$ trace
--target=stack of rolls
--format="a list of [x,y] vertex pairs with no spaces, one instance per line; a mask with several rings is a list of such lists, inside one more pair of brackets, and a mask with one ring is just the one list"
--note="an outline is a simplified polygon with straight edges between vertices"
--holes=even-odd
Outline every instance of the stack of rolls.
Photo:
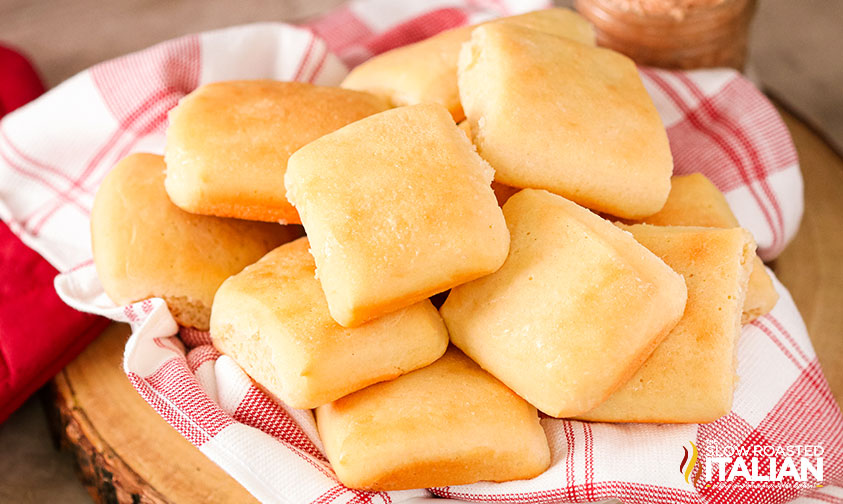
[[208,331],[215,347],[235,360],[266,393],[291,407],[313,410],[328,460],[342,484],[365,490],[392,490],[533,478],[548,468],[552,459],[539,415],[609,422],[710,422],[729,412],[735,380],[735,346],[742,324],[770,310],[777,298],[749,233],[739,226],[722,195],[702,174],[675,178],[666,132],[631,60],[595,45],[592,26],[570,10],[550,9],[454,30],[377,56],[353,70],[339,88],[263,80],[211,83],[194,90],[171,111],[164,156],[136,153],[119,162],[96,194],[91,220],[96,269],[106,292],[118,305],[161,296],[180,325]]

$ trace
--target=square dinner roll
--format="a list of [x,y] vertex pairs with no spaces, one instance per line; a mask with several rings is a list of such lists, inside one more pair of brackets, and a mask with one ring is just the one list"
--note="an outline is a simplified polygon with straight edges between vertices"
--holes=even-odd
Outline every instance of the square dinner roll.
[[444,356],[429,366],[409,373],[389,382],[377,384],[316,409],[318,430],[329,460],[340,481],[350,488],[380,491],[466,484],[481,481],[503,481],[532,478],[546,470],[550,464],[549,447],[535,408],[522,399],[452,346]]
[[[641,220],[640,222],[662,226],[701,226],[723,228],[739,227],[738,221],[732,212],[725,197],[710,180],[700,173],[672,177],[670,193],[664,207],[657,213]],[[752,270],[749,280],[749,284],[743,308],[742,323],[746,324],[773,309],[779,298],[772,281],[760,257],[756,255],[752,260]]]
[[665,129],[632,61],[625,56],[607,49],[591,47],[563,38],[509,24],[487,24],[474,29],[470,42],[463,46],[459,60],[459,93],[478,153],[494,167],[496,181],[509,186],[546,189],[594,210],[628,218],[644,217],[660,210],[668,195],[673,164]]
[[683,278],[624,231],[574,203],[545,191],[526,189],[511,197],[502,208],[512,237],[509,258],[497,272],[453,289],[440,311],[449,330],[452,342],[482,367],[543,412],[554,417],[571,417],[591,410],[629,379],[681,318],[687,293]]
[[167,167],[166,190],[174,203],[185,210],[195,213],[283,223],[300,223],[298,216],[285,197],[284,176],[288,157],[301,146],[349,123],[388,108],[387,101],[369,94],[337,88],[315,86],[308,83],[256,80],[219,82],[203,85],[182,99],[169,115],[165,153]]
[[509,232],[490,185],[494,171],[478,155],[442,105],[426,104],[394,109],[366,118],[310,143],[291,156],[285,178],[289,198],[299,212],[308,235],[320,279],[333,318],[342,325],[353,327],[499,269],[509,250]]
[[679,175],[671,177],[671,188],[667,199],[661,211],[633,222],[651,224],[657,226],[694,226],[724,228],[733,228],[741,226],[731,210],[725,197],[709,179],[699,172],[688,175]]
[[741,330],[741,313],[756,244],[749,232],[740,228],[720,229],[693,227],[665,227],[645,225],[620,226],[630,231],[637,240],[661,258],[685,279],[688,295],[684,316],[632,378],[594,409],[578,417],[586,420],[612,422],[704,423],[713,421],[730,412],[734,386],[735,346]]
[[215,347],[232,358],[257,382],[289,406],[296,408],[313,408],[375,383],[393,378],[433,362],[446,351],[449,335],[436,309],[426,300],[352,329],[340,326],[330,316],[323,292],[315,275],[315,265],[309,251],[308,239],[304,237],[273,250],[257,262],[224,282],[215,297],[211,319],[211,337]]
[[217,289],[224,280],[260,258],[270,250],[301,235],[301,227],[252,222],[191,214],[180,209],[169,200],[164,188],[164,161],[161,156],[150,154],[133,154],[120,161],[104,179],[96,194],[91,215],[91,232],[94,261],[99,279],[110,299],[120,306],[152,297],[163,297],[178,324],[204,330],[208,329],[212,303]]
[[[354,68],[340,85],[345,88],[366,91],[386,97],[396,106],[412,105],[422,103],[437,103],[446,107],[457,122],[464,117],[457,86],[457,62],[461,45],[469,39],[474,26],[465,26],[446,31],[416,43],[396,48],[373,57]],[[592,25],[576,12],[562,8],[554,8],[496,20],[492,23],[509,23],[566,37],[584,44],[595,45],[595,35]]]

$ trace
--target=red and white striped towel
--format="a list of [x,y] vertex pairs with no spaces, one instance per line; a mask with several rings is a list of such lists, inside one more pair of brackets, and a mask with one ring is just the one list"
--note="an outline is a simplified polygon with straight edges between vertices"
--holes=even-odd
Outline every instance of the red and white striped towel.
[[[135,388],[169,423],[262,501],[287,503],[422,502],[434,496],[481,502],[590,502],[615,497],[629,503],[720,503],[843,502],[843,419],[823,377],[803,323],[787,291],[776,281],[781,300],[771,313],[744,327],[738,347],[738,384],[732,413],[708,425],[618,425],[551,419],[542,420],[552,448],[553,467],[533,480],[495,484],[489,483],[402,492],[366,493],[341,486],[326,463],[310,412],[291,409],[262,393],[230,358],[219,356],[202,332],[179,330],[160,298],[117,308],[105,297],[90,261],[88,215],[96,187],[115,162],[130,151],[162,152],[167,110],[198,84],[224,79],[267,78],[337,84],[351,65],[384,50],[423,38],[443,29],[546,6],[544,0],[459,0],[415,1],[368,0],[352,2],[305,28],[273,23],[250,25],[183,37],[95,67],[76,76],[0,123],[0,215],[29,244],[64,272],[55,282],[62,299],[77,308],[131,323],[134,332],[126,347],[124,367]],[[773,259],[794,235],[802,213],[802,182],[794,147],[776,110],[753,85],[732,70],[682,72],[642,69],[642,76],[668,130],[677,173],[704,172],[724,193],[743,226],[753,231],[763,258]],[[823,445],[823,484],[812,479],[809,485],[711,484],[701,476],[711,443],[741,447],[777,445]],[[682,471],[690,441],[701,449],[687,483]]]

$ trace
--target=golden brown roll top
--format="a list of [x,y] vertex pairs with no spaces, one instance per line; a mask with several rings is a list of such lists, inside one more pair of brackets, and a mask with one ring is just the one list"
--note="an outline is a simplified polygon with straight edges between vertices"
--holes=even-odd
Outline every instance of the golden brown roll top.
[[545,189],[592,209],[627,218],[645,217],[661,209],[668,195],[673,164],[665,129],[632,61],[613,51],[588,46],[563,38],[509,24],[487,24],[474,29],[470,42],[464,45],[459,59],[459,93],[478,153],[494,167],[496,181],[512,187]]
[[[457,86],[457,62],[461,46],[470,39],[470,35],[475,26],[465,26],[446,31],[419,42],[391,50],[376,56],[355,67],[341,84],[344,88],[366,91],[386,97],[396,106],[413,105],[423,103],[437,103],[446,107],[456,121],[462,120],[464,115]],[[584,44],[595,45],[594,28],[583,18],[571,10],[558,8],[532,12],[516,16],[498,19],[490,22],[516,25],[568,38]]]
[[307,83],[256,80],[212,83],[202,86],[184,98],[170,113],[165,156],[167,165],[166,189],[173,202],[185,210],[195,213],[283,223],[300,223],[298,216],[285,197],[284,174],[289,156],[305,144],[354,121],[389,108],[385,101],[370,94],[337,88],[316,86]]
[[510,198],[503,209],[512,238],[508,259],[497,272],[453,289],[440,311],[449,330],[452,342],[480,365],[544,413],[558,418],[579,415],[596,407],[631,376],[682,317],[686,298],[684,279],[628,234],[587,210],[559,196],[540,190],[525,189]]
[[631,232],[635,239],[662,259],[675,271],[684,277],[689,292],[683,317],[632,378],[595,409],[578,416],[585,420],[616,422],[652,422],[701,423],[713,421],[728,413],[731,408],[735,377],[735,348],[741,330],[740,320],[756,245],[750,234],[741,228],[721,229],[694,227],[635,225],[620,227]]
[[308,235],[320,280],[333,318],[342,325],[351,327],[381,316],[498,269],[509,251],[509,232],[490,185],[494,171],[479,157],[442,105],[426,104],[393,109],[361,120],[306,145],[290,158],[286,179],[289,198],[299,212]]
[[[672,177],[670,193],[663,209],[639,222],[663,226],[700,226],[722,228],[739,227],[738,221],[732,212],[726,199],[713,183],[700,173]],[[752,270],[743,310],[742,323],[746,324],[758,317],[767,313],[774,307],[778,300],[778,295],[773,285],[772,280],[760,258],[756,254],[752,261]]]
[[221,352],[230,356],[267,390],[291,407],[312,408],[329,402],[374,383],[395,378],[400,375],[431,363],[443,354],[448,344],[447,331],[436,309],[426,300],[352,329],[342,327],[331,318],[319,281],[315,277],[315,264],[308,250],[309,244],[306,237],[274,249],[260,260],[224,282],[215,297],[211,319],[211,336],[213,343]]
[[372,490],[394,490],[465,484],[481,481],[501,481],[532,478],[546,470],[550,463],[549,446],[535,409],[452,346],[444,356],[431,365],[404,375],[392,381],[372,386],[316,409],[318,428],[329,459],[340,481],[348,487]]

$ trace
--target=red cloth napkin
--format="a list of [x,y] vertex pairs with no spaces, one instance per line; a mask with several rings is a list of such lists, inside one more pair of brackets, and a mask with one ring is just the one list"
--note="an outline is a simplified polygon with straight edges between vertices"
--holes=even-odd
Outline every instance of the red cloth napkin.
[[[53,286],[53,280],[58,272],[43,258],[20,241],[5,223],[0,223],[0,424],[33,393],[79,353],[109,323],[106,319],[79,312],[65,305],[58,297]],[[0,45],[0,117],[36,98],[45,91],[37,73],[27,59],[12,49]]]
[[44,87],[36,71],[27,59],[19,53],[8,47],[0,45],[0,75],[3,75],[0,79],[0,117],[38,97],[45,91]]

